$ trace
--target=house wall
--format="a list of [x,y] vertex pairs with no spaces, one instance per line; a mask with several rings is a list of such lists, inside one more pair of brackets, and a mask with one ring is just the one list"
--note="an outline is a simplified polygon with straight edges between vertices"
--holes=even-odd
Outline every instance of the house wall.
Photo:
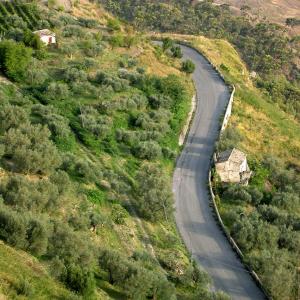
[[49,38],[51,37],[52,39],[52,44],[56,43],[56,38],[54,36],[41,36],[40,38],[42,42],[44,42],[47,46],[49,43]]
[[245,159],[241,165],[240,168],[240,172],[244,172],[247,171],[247,159]]

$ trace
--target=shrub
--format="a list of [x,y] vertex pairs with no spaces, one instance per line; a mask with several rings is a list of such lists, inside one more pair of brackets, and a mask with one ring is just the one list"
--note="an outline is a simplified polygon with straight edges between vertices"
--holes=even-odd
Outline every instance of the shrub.
[[26,227],[27,223],[25,218],[23,215],[13,211],[3,205],[0,205],[0,238],[4,241],[10,245],[18,248],[25,249],[27,245],[26,236]]
[[33,255],[40,256],[46,253],[48,245],[48,239],[50,235],[49,225],[44,222],[40,221],[42,220],[33,219],[31,220],[30,220],[27,226],[27,232],[26,232],[29,245],[27,249],[29,252],[33,254]]
[[129,81],[125,79],[118,78],[110,75],[103,72],[97,72],[94,80],[95,80],[96,83],[107,86],[111,86],[115,92],[119,92],[127,90],[129,86]]
[[174,43],[173,42],[170,38],[167,38],[163,39],[163,42],[162,47],[164,52],[169,49],[172,48]]
[[24,80],[26,70],[29,65],[32,55],[32,51],[30,48],[26,48],[23,43],[17,43],[11,40],[5,40],[0,42],[0,69],[11,79],[16,81],[20,81]]
[[116,19],[109,19],[107,22],[107,27],[112,30],[115,31],[117,31],[121,29],[120,22]]
[[127,212],[121,205],[117,204],[115,204],[114,206],[113,204],[111,215],[113,222],[120,225],[125,223],[125,219],[128,217],[128,213]]
[[251,203],[252,199],[251,194],[249,194],[247,190],[243,186],[239,185],[233,185],[229,187],[228,187],[224,193],[223,195],[224,199],[231,201],[241,201]]
[[42,85],[47,80],[48,76],[48,74],[44,71],[42,70],[41,66],[39,66],[33,59],[33,63],[27,68],[26,73],[26,83],[34,87]]
[[79,117],[82,127],[86,129],[92,133],[96,136],[103,139],[108,135],[111,129],[111,118],[108,118],[110,117],[104,115],[100,115],[97,110],[90,106],[85,106],[87,107],[82,108]]
[[194,72],[195,70],[195,65],[192,61],[188,59],[189,60],[187,60],[183,62],[182,63],[182,68],[181,66],[182,71],[183,71],[188,74],[190,74]]
[[135,147],[133,151],[136,156],[141,159],[145,159],[152,160],[159,158],[160,156],[161,158],[162,152],[161,148],[157,142],[153,141],[147,141],[145,142],[141,142]]
[[65,70],[64,73],[63,77],[65,81],[69,83],[85,81],[87,80],[87,76],[86,72],[77,68],[72,67]]
[[26,111],[22,108],[18,106],[10,105],[4,105],[0,106],[0,131],[2,134],[4,133],[11,128],[18,128],[20,125],[28,123],[28,115]]
[[54,107],[50,106],[45,106],[40,104],[36,104],[31,107],[33,117],[37,119],[38,120],[34,120],[34,122],[38,122],[44,125],[47,125],[52,134],[53,137],[57,137],[66,138],[71,134],[70,128],[68,122],[68,120],[62,116],[55,113],[54,111],[55,111]]
[[50,132],[47,127],[39,125],[24,125],[16,129],[12,128],[8,130],[3,137],[2,142],[5,146],[5,155],[13,164],[13,169],[27,173],[41,173],[46,174],[51,172],[60,165],[60,157],[56,148],[53,143],[49,140]]
[[57,187],[47,180],[40,180],[36,182],[32,182],[28,180],[22,176],[11,176],[6,185],[1,186],[0,190],[3,196],[4,202],[5,204],[13,206],[17,209],[34,211],[35,212],[49,210],[57,207],[59,193]]
[[88,28],[97,28],[99,24],[97,20],[93,19],[84,18],[80,17],[79,19],[78,17],[78,23],[79,21],[80,25]]
[[63,158],[62,169],[69,173],[72,176],[79,177],[77,178],[81,179],[86,182],[96,182],[101,180],[102,179],[102,175],[101,168],[100,166],[87,160],[79,159],[75,157],[75,155],[68,153]]
[[95,286],[94,274],[90,271],[85,270],[81,268],[81,267],[77,265],[72,264],[68,266],[67,265],[66,273],[63,278],[64,283],[66,284],[68,288],[81,294],[87,299],[91,299],[92,295],[94,294]]
[[137,196],[136,205],[140,214],[144,217],[148,219],[153,221],[157,220],[166,219],[170,216],[173,210],[172,200],[172,196],[168,177],[161,169],[158,165],[148,163],[144,163],[136,176],[137,182],[137,187],[136,192]]
[[222,132],[220,140],[217,145],[217,148],[219,152],[234,148],[234,147],[238,147],[239,143],[241,142],[243,138],[238,129],[236,128],[230,127],[228,127]]
[[96,41],[92,39],[88,39],[84,41],[80,45],[84,52],[86,56],[91,57],[96,57],[100,55],[103,51],[103,46]]
[[69,97],[70,93],[68,85],[63,83],[57,82],[51,82],[48,86],[45,94],[46,98],[53,101],[54,100],[61,100],[65,99]]
[[62,32],[62,35],[65,37],[80,37],[80,38],[84,36],[84,31],[79,27],[81,26],[73,25],[69,25],[65,26]]
[[183,54],[181,50],[180,46],[173,46],[171,49],[172,56],[175,58],[182,58],[183,56]]

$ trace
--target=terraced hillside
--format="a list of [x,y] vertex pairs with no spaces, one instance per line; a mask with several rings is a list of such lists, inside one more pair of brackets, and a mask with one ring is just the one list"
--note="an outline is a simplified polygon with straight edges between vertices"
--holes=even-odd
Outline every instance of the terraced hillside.
[[4,33],[8,30],[15,27],[16,23],[19,22],[18,25],[19,28],[22,28],[22,21],[31,29],[35,29],[38,25],[40,18],[36,5],[34,3],[17,0],[18,1],[0,1],[0,33]]

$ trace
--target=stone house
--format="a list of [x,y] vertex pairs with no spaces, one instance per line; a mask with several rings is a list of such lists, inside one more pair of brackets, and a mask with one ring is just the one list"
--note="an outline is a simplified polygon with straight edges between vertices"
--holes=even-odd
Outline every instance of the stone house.
[[44,30],[39,30],[34,32],[34,34],[38,35],[40,39],[44,44],[48,45],[52,44],[56,44],[56,37],[55,33],[47,29],[42,29]]
[[246,155],[241,151],[234,148],[220,153],[217,158],[215,165],[216,171],[220,178],[222,183],[237,183],[247,185],[252,173],[248,165]]

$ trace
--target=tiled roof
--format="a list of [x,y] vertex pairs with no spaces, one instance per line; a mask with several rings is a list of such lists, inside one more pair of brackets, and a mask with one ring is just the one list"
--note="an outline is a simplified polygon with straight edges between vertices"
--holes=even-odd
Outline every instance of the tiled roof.
[[236,164],[240,164],[246,159],[246,155],[241,151],[235,148],[228,150],[220,153],[217,160],[217,163],[221,163],[224,162],[229,161]]
[[40,36],[55,36],[55,33],[51,31],[48,29],[44,29],[36,31],[34,33]]

